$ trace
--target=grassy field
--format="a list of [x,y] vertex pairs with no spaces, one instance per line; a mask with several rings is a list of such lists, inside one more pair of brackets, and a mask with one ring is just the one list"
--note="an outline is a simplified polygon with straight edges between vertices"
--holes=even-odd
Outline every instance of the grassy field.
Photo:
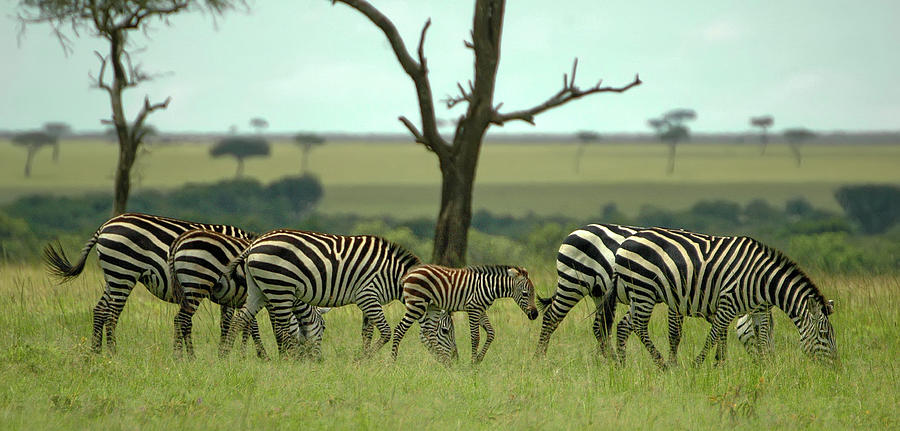
[[[683,209],[702,199],[726,199],[743,203],[755,198],[766,198],[776,205],[800,195],[820,208],[839,209],[832,192],[840,185],[866,183],[900,183],[900,145],[805,145],[803,166],[797,168],[786,147],[773,144],[765,156],[759,156],[757,145],[683,145],[679,147],[675,175],[665,176],[665,148],[659,144],[629,144],[608,142],[588,147],[579,172],[574,172],[574,144],[488,144],[483,148],[474,200],[475,209],[485,208],[496,213],[515,214],[525,213],[593,216],[608,202],[615,202],[622,211],[634,215],[642,205],[650,204],[669,209]],[[353,213],[365,215],[390,215],[401,218],[435,215],[438,207],[440,177],[435,156],[413,143],[384,144],[335,142],[313,150],[310,170],[322,180],[326,192],[319,209],[326,213]],[[31,179],[22,178],[25,151],[0,140],[0,204],[23,194],[43,192],[75,194],[87,191],[110,191],[118,147],[102,142],[64,142],[59,163],[51,162],[49,149],[37,154]],[[214,182],[232,177],[236,163],[230,158],[210,159],[207,144],[155,145],[139,158],[135,170],[135,191],[149,188],[166,189],[192,182]],[[267,182],[299,172],[299,147],[283,142],[274,144],[271,158],[247,160],[246,175]]]
[[[100,274],[93,262],[85,274],[70,284],[57,286],[36,266],[0,266],[0,404],[0,429],[282,429],[304,427],[318,429],[580,429],[592,428],[683,429],[891,429],[900,428],[900,373],[896,361],[900,354],[900,310],[900,276],[846,277],[812,274],[828,297],[837,301],[833,321],[842,362],[837,368],[816,366],[799,353],[797,332],[780,312],[775,324],[776,357],[763,364],[754,363],[731,336],[728,362],[716,369],[709,362],[696,370],[687,363],[698,350],[709,325],[694,318],[687,321],[681,355],[683,366],[664,372],[656,370],[644,349],[632,338],[626,366],[620,370],[594,358],[588,306],[580,304],[558,328],[545,360],[531,359],[540,324],[528,321],[510,301],[500,301],[489,313],[498,335],[484,362],[476,368],[469,364],[468,332],[462,316],[455,316],[462,361],[449,369],[439,365],[423,351],[414,328],[401,346],[399,361],[393,363],[386,348],[369,360],[353,361],[359,342],[360,312],[354,307],[345,307],[328,313],[323,362],[261,361],[252,356],[218,359],[216,352],[218,310],[205,304],[195,317],[196,360],[176,363],[171,354],[172,321],[176,308],[155,299],[142,287],[135,289],[120,320],[118,355],[88,353],[91,309],[100,295]],[[659,346],[666,346],[661,306],[652,322],[651,333]],[[550,271],[532,270],[540,292],[548,294],[553,280]],[[396,303],[388,308],[388,320],[395,325],[402,309]],[[273,353],[271,330],[263,320],[263,336]]]

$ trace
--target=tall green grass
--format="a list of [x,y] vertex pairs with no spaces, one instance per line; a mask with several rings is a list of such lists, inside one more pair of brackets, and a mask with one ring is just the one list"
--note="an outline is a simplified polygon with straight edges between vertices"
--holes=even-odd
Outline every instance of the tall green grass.
[[[402,344],[398,361],[392,362],[387,347],[368,360],[353,360],[360,345],[360,313],[354,306],[339,308],[326,315],[327,325],[322,362],[283,360],[260,361],[250,352],[223,359],[217,358],[218,310],[206,303],[195,316],[196,360],[180,362],[171,357],[174,305],[162,303],[140,287],[135,289],[118,323],[118,355],[90,354],[91,310],[101,294],[101,276],[93,263],[84,274],[69,284],[55,285],[38,266],[0,266],[0,422],[1,429],[285,429],[289,428],[340,429],[428,428],[433,429],[574,429],[624,427],[640,429],[895,429],[900,425],[898,383],[900,276],[852,277],[812,274],[828,297],[837,301],[833,320],[842,364],[834,368],[814,364],[799,352],[797,332],[781,313],[775,327],[776,354],[770,361],[755,364],[731,335],[728,360],[721,367],[690,365],[709,328],[701,319],[687,319],[680,357],[683,365],[665,372],[657,371],[645,350],[633,339],[629,341],[626,366],[620,369],[595,356],[593,338],[590,334],[591,309],[584,302],[574,309],[553,336],[546,359],[532,359],[541,322],[528,321],[511,301],[501,301],[488,312],[498,335],[481,366],[470,366],[468,328],[462,315],[455,318],[461,361],[448,369],[438,364],[419,346],[414,328]],[[663,307],[658,307],[650,332],[659,347],[666,348]],[[549,268],[531,268],[542,294],[549,294],[554,277]],[[276,352],[264,312],[260,324],[270,353]],[[398,322],[403,308],[396,303],[387,308],[390,324]]]

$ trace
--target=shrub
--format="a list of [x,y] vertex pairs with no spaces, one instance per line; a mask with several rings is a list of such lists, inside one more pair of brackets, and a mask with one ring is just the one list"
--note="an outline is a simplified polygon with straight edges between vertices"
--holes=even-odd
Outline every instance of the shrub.
[[893,185],[861,185],[857,186],[845,186],[838,189],[835,193],[835,197],[849,218],[860,226],[863,233],[870,234],[876,234],[884,232],[900,220],[900,187]]

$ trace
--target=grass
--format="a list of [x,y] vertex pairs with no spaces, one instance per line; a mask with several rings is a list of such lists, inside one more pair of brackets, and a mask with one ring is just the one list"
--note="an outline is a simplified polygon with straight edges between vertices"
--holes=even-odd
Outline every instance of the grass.
[[[775,205],[802,195],[816,207],[838,210],[833,191],[842,184],[877,183],[900,183],[900,145],[805,145],[803,166],[797,168],[786,147],[773,144],[765,156],[759,156],[757,145],[685,145],[679,146],[675,175],[665,176],[665,148],[659,144],[629,144],[609,142],[590,146],[583,157],[581,172],[574,172],[574,144],[487,144],[481,154],[473,207],[508,214],[532,212],[543,215],[558,214],[587,217],[598,214],[605,203],[615,202],[621,210],[633,216],[646,203],[669,209],[685,209],[700,199],[726,199],[742,203],[763,197]],[[326,213],[354,213],[364,215],[392,215],[399,218],[435,215],[438,206],[440,177],[435,156],[413,143],[380,144],[344,142],[330,143],[312,152],[310,170],[322,180],[326,192],[319,209]],[[94,141],[64,142],[59,164],[52,164],[49,149],[37,154],[31,179],[21,177],[25,151],[0,141],[0,204],[25,194],[50,192],[69,195],[91,191],[110,192],[117,153],[116,145]],[[232,178],[236,163],[231,158],[209,159],[207,144],[155,145],[139,158],[135,170],[135,191],[148,188],[169,189],[190,182],[212,182]],[[270,159],[247,159],[245,175],[267,182],[299,172],[300,147],[277,141]]]
[[[387,428],[470,429],[573,429],[621,427],[644,429],[896,429],[900,424],[897,359],[900,355],[900,296],[900,276],[859,276],[813,275],[827,296],[837,302],[833,320],[842,362],[836,369],[813,364],[799,353],[797,332],[781,313],[775,324],[776,357],[764,364],[754,363],[731,336],[728,362],[716,369],[709,362],[697,370],[687,363],[698,350],[709,326],[698,319],[687,319],[681,354],[682,366],[665,372],[656,371],[644,349],[633,339],[629,341],[627,364],[622,370],[594,357],[588,306],[583,303],[573,310],[554,335],[546,359],[531,358],[541,323],[528,321],[510,301],[501,301],[488,312],[498,335],[482,365],[470,366],[466,319],[456,316],[461,363],[447,369],[439,365],[419,345],[415,328],[403,342],[397,363],[391,362],[387,348],[369,360],[353,361],[359,342],[360,313],[354,306],[337,309],[326,315],[328,324],[320,363],[276,359],[265,363],[251,356],[219,359],[216,354],[218,310],[205,304],[195,316],[196,360],[176,362],[171,355],[172,321],[176,307],[153,298],[142,286],[134,290],[118,324],[119,352],[115,355],[89,353],[91,310],[100,295],[100,272],[92,262],[84,275],[67,285],[54,285],[39,266],[0,266],[0,414],[0,429],[257,429],[309,427],[316,429],[382,429]],[[658,309],[650,330],[658,346],[665,348],[663,306]],[[531,270],[542,293],[548,294],[554,277],[550,268]],[[390,323],[398,323],[402,309],[396,302],[387,309]],[[273,352],[271,331],[264,317],[261,326],[268,349]]]

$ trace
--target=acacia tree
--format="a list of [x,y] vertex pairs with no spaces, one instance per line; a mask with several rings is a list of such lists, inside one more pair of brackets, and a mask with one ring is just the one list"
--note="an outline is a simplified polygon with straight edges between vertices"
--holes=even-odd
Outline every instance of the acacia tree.
[[44,131],[49,134],[55,137],[56,141],[53,146],[52,159],[54,163],[58,162],[60,147],[59,141],[63,137],[71,133],[71,127],[67,123],[61,122],[49,122],[44,124]]
[[36,131],[34,132],[27,132],[15,135],[12,140],[14,145],[22,146],[26,148],[27,153],[24,171],[24,177],[29,178],[31,174],[31,168],[35,154],[42,148],[48,146],[58,146],[58,137],[42,131]]
[[599,141],[601,137],[598,133],[591,131],[580,131],[576,133],[577,146],[575,154],[575,172],[580,174],[580,166],[583,155],[587,145],[591,143]]
[[760,129],[761,151],[760,155],[764,155],[766,150],[769,139],[768,138],[768,128],[772,127],[774,123],[774,120],[772,116],[767,115],[765,116],[755,117],[751,117],[750,122],[751,126],[756,127]]
[[256,129],[257,133],[261,134],[263,130],[269,127],[268,121],[261,117],[255,117],[250,119],[249,125],[255,129]]
[[[111,118],[102,122],[114,126],[119,146],[119,156],[115,174],[113,214],[120,214],[125,212],[131,186],[131,171],[146,131],[142,126],[148,115],[157,110],[164,109],[170,104],[171,97],[160,103],[151,103],[148,95],[133,121],[129,123],[122,100],[124,91],[153,78],[132,62],[128,40],[135,31],[147,34],[148,27],[152,21],[165,22],[170,16],[197,7],[203,7],[216,14],[221,13],[232,5],[232,0],[79,0],[20,0],[18,8],[19,21],[24,31],[25,25],[43,23],[49,24],[57,35],[65,53],[71,52],[71,48],[66,33],[70,32],[77,37],[83,31],[105,40],[109,47],[108,54],[95,53],[100,63],[99,71],[96,77],[92,76],[93,86],[106,91],[109,97],[112,113]],[[111,79],[106,75],[109,70],[112,75]]]
[[676,149],[678,143],[689,139],[690,135],[689,129],[684,123],[688,121],[696,119],[696,113],[694,110],[681,108],[672,110],[663,115],[664,117],[648,120],[648,125],[653,128],[659,139],[668,144],[668,160],[666,172],[668,176],[674,173]]
[[475,0],[471,40],[464,41],[464,45],[474,52],[474,76],[467,85],[457,84],[459,94],[445,99],[448,109],[460,104],[466,104],[465,113],[459,116],[454,133],[449,141],[439,134],[424,48],[425,37],[431,21],[427,20],[421,30],[416,51],[411,53],[391,20],[365,0],[333,0],[333,3],[343,3],[361,13],[384,33],[398,61],[415,86],[420,116],[419,128],[404,115],[397,118],[409,131],[416,142],[423,145],[437,156],[442,176],[440,208],[436,222],[432,260],[436,263],[453,266],[464,265],[471,216],[472,194],[481,145],[487,129],[492,125],[500,126],[512,121],[523,121],[533,124],[536,115],[587,95],[611,92],[621,93],[641,83],[637,75],[630,84],[620,87],[601,86],[601,81],[586,90],[575,85],[576,59],[570,75],[563,75],[563,87],[544,101],[530,108],[501,112],[502,103],[494,104],[495,83],[500,57],[501,38],[506,0]]
[[795,159],[796,164],[798,167],[802,164],[801,146],[804,142],[813,139],[817,136],[814,132],[804,128],[796,128],[792,129],[788,129],[783,132],[783,135]]
[[213,157],[219,157],[225,155],[235,157],[238,163],[236,171],[235,178],[239,178],[243,175],[244,165],[244,159],[250,157],[255,157],[268,156],[270,153],[270,144],[264,138],[256,136],[240,137],[242,136],[229,136],[221,140],[210,148],[210,155]]
[[301,175],[306,175],[308,171],[308,164],[309,154],[314,146],[322,145],[326,142],[325,138],[319,135],[311,133],[299,133],[294,136],[294,140],[301,148]]

